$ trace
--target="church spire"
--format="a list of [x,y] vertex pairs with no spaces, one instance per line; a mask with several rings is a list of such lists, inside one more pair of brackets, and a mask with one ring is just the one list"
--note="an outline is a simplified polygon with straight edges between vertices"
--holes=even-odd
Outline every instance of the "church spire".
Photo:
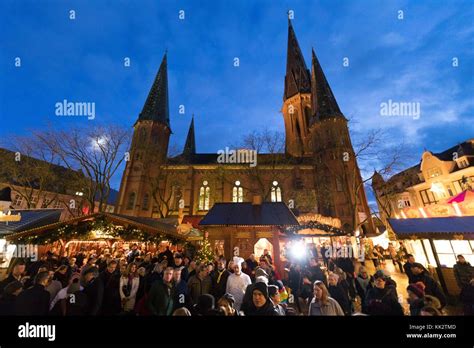
[[183,155],[187,156],[196,154],[195,136],[194,127],[194,114],[188,131],[185,146],[184,145]]
[[285,81],[284,101],[285,100],[298,93],[310,93],[310,75],[306,65],[300,48],[290,19],[288,21],[288,36],[287,59],[287,63]]
[[151,120],[160,122],[170,128],[169,115],[168,81],[167,72],[167,53],[165,53],[161,64],[145,103],[141,113],[140,114],[138,120]]
[[312,51],[312,57],[311,80],[311,90],[312,112],[316,119],[322,119],[330,117],[344,117],[340,110],[336,100],[328,83],[324,73],[313,48]]

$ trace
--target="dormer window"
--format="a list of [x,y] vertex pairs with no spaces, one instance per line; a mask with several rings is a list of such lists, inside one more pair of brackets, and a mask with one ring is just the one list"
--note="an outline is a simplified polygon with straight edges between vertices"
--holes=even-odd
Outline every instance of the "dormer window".
[[442,175],[441,169],[438,167],[434,167],[427,170],[427,177],[430,178],[434,178]]
[[459,168],[465,168],[469,166],[469,160],[468,162],[467,158],[462,158],[457,160],[457,164]]

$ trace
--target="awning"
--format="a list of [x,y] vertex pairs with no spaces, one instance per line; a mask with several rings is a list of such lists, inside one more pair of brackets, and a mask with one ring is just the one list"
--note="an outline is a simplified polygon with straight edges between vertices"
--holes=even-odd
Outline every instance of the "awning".
[[0,235],[8,235],[24,231],[35,228],[38,228],[58,222],[60,218],[62,211],[61,209],[34,209],[28,210],[11,210],[11,214],[15,215],[20,214],[21,216],[20,221],[14,222],[0,222]]
[[463,217],[445,217],[423,218],[399,219],[390,219],[388,220],[393,230],[398,237],[402,239],[417,237],[439,239],[455,239],[459,238],[470,239],[474,239],[474,216],[467,216]]

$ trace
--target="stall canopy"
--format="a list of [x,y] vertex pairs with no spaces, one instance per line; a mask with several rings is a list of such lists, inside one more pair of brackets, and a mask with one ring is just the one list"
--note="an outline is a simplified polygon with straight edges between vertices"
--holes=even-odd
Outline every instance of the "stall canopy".
[[436,239],[453,239],[457,235],[461,235],[466,239],[474,239],[474,216],[466,216],[464,217],[447,217],[425,218],[397,219],[390,219],[388,220],[393,230],[397,235],[401,239],[417,236]]
[[44,226],[56,223],[59,221],[62,211],[61,209],[36,209],[34,210],[11,210],[11,214],[14,215],[20,214],[20,221],[10,222],[0,222],[0,236],[6,236],[11,234],[20,232],[36,228],[40,228]]
[[284,202],[264,202],[260,204],[244,203],[215,203],[211,209],[198,225],[203,226],[227,226],[231,225],[248,226],[272,226],[270,225],[280,226],[299,225],[296,218]]
[[[46,220],[39,226],[33,225],[14,231],[5,238],[13,241],[27,237],[33,236],[37,237],[43,235],[49,234],[62,227],[69,226],[77,226],[99,220],[102,220],[118,226],[131,227],[147,232],[150,236],[159,234],[179,240],[186,241],[188,236],[177,232],[177,220],[163,219],[158,219],[135,217],[118,214],[108,213],[94,213],[73,218],[69,220],[58,222],[59,217],[55,220],[51,219],[47,224]],[[61,210],[58,211],[60,215]]]

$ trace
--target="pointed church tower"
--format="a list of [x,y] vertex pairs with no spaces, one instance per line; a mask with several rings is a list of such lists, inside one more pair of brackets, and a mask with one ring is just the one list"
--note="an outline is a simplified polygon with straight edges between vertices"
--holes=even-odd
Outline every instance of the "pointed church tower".
[[183,153],[182,153],[185,158],[189,158],[196,154],[195,136],[194,125],[194,115],[193,115],[189,129],[183,151]]
[[117,213],[135,216],[151,217],[153,205],[150,183],[157,176],[159,165],[166,161],[171,131],[169,116],[168,83],[167,68],[167,54],[165,54],[142,110],[134,126],[134,130],[129,157],[122,179],[117,207]]
[[310,131],[312,140],[311,141],[316,170],[316,183],[318,210],[322,215],[336,217],[340,219],[345,230],[352,232],[361,224],[360,233],[371,233],[375,230],[368,205],[364,187],[351,141],[346,117],[341,112],[317,57],[313,49],[312,54],[311,79],[311,108],[312,114]]
[[288,22],[288,37],[287,62],[282,110],[285,125],[286,143],[286,153],[295,157],[310,156],[311,152],[309,129],[309,124],[311,116],[311,84],[309,71],[307,68],[292,25],[290,19]]

